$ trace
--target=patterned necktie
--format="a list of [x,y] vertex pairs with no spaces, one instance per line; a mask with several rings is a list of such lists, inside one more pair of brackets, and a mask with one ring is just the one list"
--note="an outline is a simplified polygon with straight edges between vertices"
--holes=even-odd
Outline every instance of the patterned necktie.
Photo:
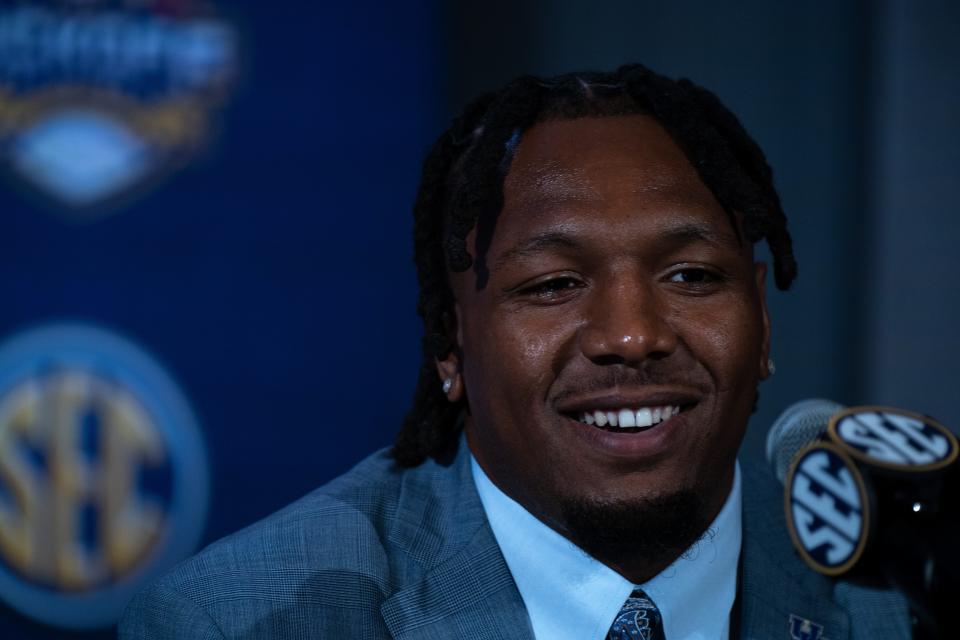
[[605,640],[665,640],[660,612],[656,606],[642,590],[634,589],[615,619]]

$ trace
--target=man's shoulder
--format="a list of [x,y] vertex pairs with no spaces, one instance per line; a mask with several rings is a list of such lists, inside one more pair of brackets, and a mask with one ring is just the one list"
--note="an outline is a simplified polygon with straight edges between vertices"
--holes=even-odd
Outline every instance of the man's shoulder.
[[[122,637],[151,637],[161,628],[166,637],[176,637],[178,624],[208,625],[211,637],[297,635],[297,629],[349,628],[360,637],[379,637],[384,632],[375,616],[370,616],[401,582],[416,574],[425,558],[412,552],[404,524],[442,509],[446,491],[456,491],[456,470],[431,461],[415,468],[402,468],[383,450],[359,463],[354,469],[261,521],[216,542],[162,577],[132,601],[121,624]],[[417,513],[411,513],[410,503],[416,504]]]
[[[204,587],[209,590],[208,577],[222,583],[241,582],[255,575],[282,574],[289,580],[296,579],[296,567],[329,568],[349,567],[353,572],[368,574],[373,580],[386,571],[376,560],[388,534],[387,527],[394,514],[405,470],[396,466],[384,450],[364,460],[350,471],[254,524],[215,542],[165,576],[164,582],[180,585],[201,579],[205,581]],[[359,552],[367,561],[361,565],[355,561]]]

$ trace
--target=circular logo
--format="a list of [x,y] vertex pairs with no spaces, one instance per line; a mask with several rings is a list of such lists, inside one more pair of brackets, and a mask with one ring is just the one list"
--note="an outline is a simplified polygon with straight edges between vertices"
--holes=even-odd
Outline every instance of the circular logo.
[[207,509],[208,473],[203,444],[192,411],[171,378],[153,359],[130,342],[100,329],[73,324],[29,330],[0,346],[0,598],[25,615],[51,625],[74,629],[96,628],[114,624],[129,598],[150,579],[190,553],[199,541]]
[[957,459],[959,446],[956,437],[944,426],[926,416],[893,408],[865,406],[851,408],[838,413],[831,418],[827,431],[829,438],[856,459],[876,466],[903,471],[927,471],[940,469],[949,465]]
[[869,499],[863,479],[852,460],[835,445],[825,442],[818,442],[807,448],[797,456],[787,476],[785,497],[786,517],[789,531],[794,544],[807,564],[816,571],[828,575],[839,575],[853,567],[862,554],[867,542],[869,530]]

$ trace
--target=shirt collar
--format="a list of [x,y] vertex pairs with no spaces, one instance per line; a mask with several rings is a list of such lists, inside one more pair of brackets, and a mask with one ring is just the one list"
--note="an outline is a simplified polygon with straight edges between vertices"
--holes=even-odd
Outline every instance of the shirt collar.
[[[615,617],[635,586],[612,569],[589,556],[567,539],[543,523],[495,486],[471,455],[472,474],[488,520],[528,612],[535,637],[556,640],[604,639]],[[708,533],[665,570],[640,586],[660,609],[666,637],[689,640],[727,638],[729,634],[729,615],[736,596],[737,569],[741,544],[741,492],[740,469],[737,463],[732,489],[723,507],[708,529]]]

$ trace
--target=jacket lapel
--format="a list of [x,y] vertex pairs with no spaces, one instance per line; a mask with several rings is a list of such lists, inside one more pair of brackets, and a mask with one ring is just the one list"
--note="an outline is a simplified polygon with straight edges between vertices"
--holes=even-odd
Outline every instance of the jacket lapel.
[[380,608],[387,626],[396,640],[437,640],[461,637],[482,640],[534,640],[526,609],[488,523],[473,482],[466,442],[462,438],[456,456],[447,464],[429,461],[409,473],[404,480],[389,543],[403,550],[413,562],[400,572],[404,583]]
[[396,640],[447,640],[451,638],[504,639],[533,639],[528,616],[516,587],[489,527],[485,526],[462,552],[431,571],[418,583],[397,593],[385,602],[381,610],[387,625]]

